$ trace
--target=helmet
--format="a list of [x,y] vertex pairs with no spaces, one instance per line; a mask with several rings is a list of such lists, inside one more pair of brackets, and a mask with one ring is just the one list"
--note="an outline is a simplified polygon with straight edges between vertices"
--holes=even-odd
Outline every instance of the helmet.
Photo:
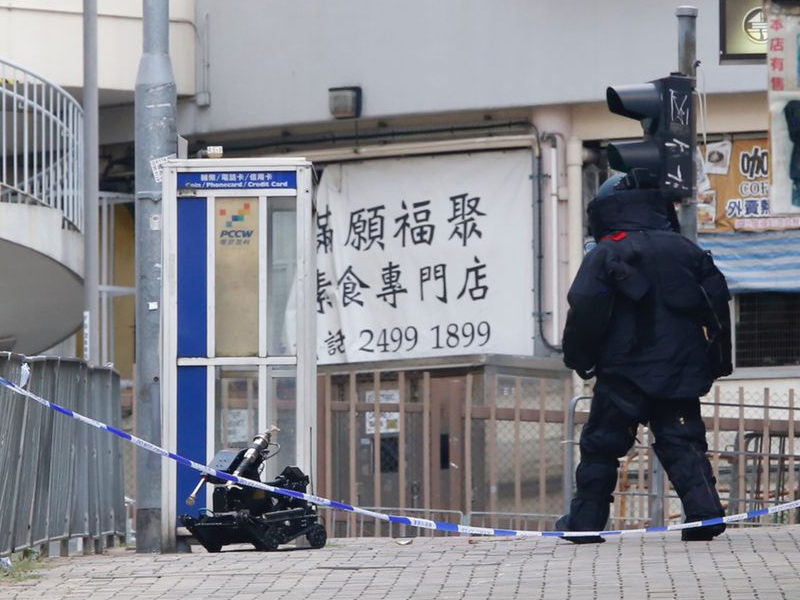
[[608,178],[601,185],[598,190],[596,197],[601,198],[610,195],[619,190],[628,189],[626,178],[626,175],[622,174],[618,174]]

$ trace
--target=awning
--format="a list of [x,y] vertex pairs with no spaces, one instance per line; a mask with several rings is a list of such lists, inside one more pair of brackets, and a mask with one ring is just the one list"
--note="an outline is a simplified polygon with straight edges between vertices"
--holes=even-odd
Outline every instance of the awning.
[[781,232],[755,233],[698,234],[698,244],[705,250],[711,251],[715,263],[725,276],[731,293],[780,292],[800,292],[800,231],[785,231]]

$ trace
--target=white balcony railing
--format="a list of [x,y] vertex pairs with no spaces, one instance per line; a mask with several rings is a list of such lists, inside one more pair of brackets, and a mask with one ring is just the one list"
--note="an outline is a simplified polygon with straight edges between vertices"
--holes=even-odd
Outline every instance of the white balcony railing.
[[83,110],[76,100],[59,86],[25,68],[0,58],[0,202],[35,204],[58,209],[63,213],[63,227],[83,231]]

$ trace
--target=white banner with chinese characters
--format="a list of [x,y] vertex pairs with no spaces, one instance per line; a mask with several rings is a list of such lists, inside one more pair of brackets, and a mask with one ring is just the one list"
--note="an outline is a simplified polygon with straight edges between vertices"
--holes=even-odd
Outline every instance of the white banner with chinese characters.
[[800,29],[800,5],[768,3],[768,43],[767,56],[769,105],[770,109],[771,174],[772,182],[770,192],[771,210],[770,221],[774,221],[776,225],[768,228],[773,229],[797,228],[800,211],[800,64],[798,60]]
[[329,166],[324,172],[317,193],[317,314],[318,360],[322,364],[484,353],[531,354],[533,345],[533,279],[531,154],[528,150],[398,159]]

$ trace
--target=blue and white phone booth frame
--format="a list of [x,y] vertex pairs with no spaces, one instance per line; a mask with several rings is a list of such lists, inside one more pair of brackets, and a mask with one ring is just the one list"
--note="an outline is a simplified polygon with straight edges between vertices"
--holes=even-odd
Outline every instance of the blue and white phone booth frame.
[[[272,478],[288,464],[295,464],[315,481],[316,450],[312,444],[316,424],[315,239],[312,217],[312,166],[306,159],[207,159],[169,160],[163,167],[162,249],[163,253],[162,307],[162,440],[166,449],[196,461],[208,463],[221,447],[241,447],[274,424],[281,429],[276,438],[283,448],[261,478]],[[202,474],[168,460],[162,473],[162,534],[165,547],[174,547],[181,523],[178,516],[211,507],[211,486],[207,486],[191,509],[184,503]]]

